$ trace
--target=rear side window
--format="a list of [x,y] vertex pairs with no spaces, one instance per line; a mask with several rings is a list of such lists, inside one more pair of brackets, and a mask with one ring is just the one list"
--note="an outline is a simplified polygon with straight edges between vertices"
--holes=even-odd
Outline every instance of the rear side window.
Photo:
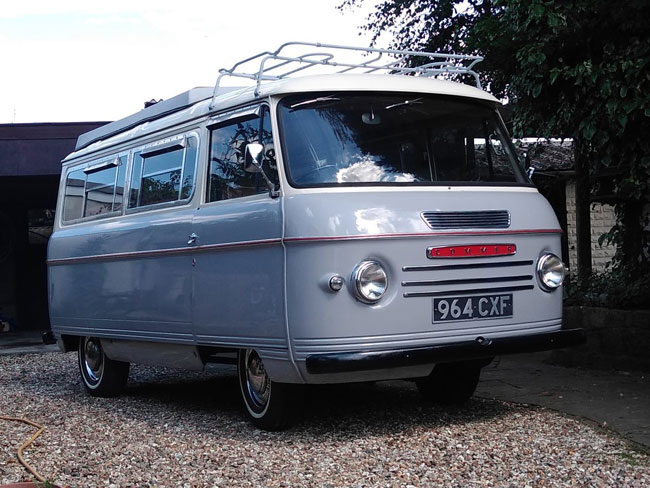
[[186,137],[154,146],[134,153],[129,202],[129,208],[141,207],[189,199],[193,193],[198,144],[198,139],[194,137]]
[[125,155],[120,157],[116,157],[96,163],[92,163],[85,168],[71,171],[67,174],[64,196],[63,221],[72,221],[85,218],[114,214],[122,209],[127,156]]

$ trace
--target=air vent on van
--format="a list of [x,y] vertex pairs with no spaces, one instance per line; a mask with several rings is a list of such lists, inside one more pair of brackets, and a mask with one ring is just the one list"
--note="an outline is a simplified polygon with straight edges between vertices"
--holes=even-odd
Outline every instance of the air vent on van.
[[488,228],[504,229],[510,227],[510,213],[506,210],[489,210],[485,211],[453,211],[449,212],[441,211],[425,211],[420,214],[429,227],[436,230],[445,229],[462,229],[479,228],[483,229]]

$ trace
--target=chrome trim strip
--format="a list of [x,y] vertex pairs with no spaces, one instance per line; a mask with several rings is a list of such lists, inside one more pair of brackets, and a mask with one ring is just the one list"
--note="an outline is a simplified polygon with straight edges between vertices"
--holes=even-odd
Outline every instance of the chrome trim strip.
[[540,229],[536,230],[520,230],[500,232],[475,232],[471,231],[467,232],[420,233],[412,234],[388,234],[345,236],[306,237],[280,238],[261,240],[245,241],[230,243],[203,245],[187,248],[174,248],[158,250],[135,251],[120,253],[112,253],[66,258],[56,258],[47,260],[47,265],[52,266],[66,264],[72,264],[102,260],[139,258],[163,255],[186,254],[196,252],[206,252],[229,248],[288,243],[320,242],[374,239],[388,239],[418,237],[474,235],[530,234],[557,233],[563,233],[558,229]]
[[121,164],[119,157],[117,157],[89,166],[82,170],[86,175],[94,173],[108,168],[120,166]]
[[482,323],[472,326],[449,331],[437,330],[424,333],[381,336],[338,338],[311,340],[303,340],[296,344],[296,352],[299,360],[303,360],[308,354],[331,352],[342,352],[362,348],[369,351],[374,350],[379,350],[389,347],[402,347],[423,346],[456,342],[466,339],[475,340],[477,336],[501,337],[518,336],[547,331],[560,330],[561,326],[561,319],[538,322],[528,322],[520,324],[501,324],[493,322],[489,324]]
[[507,267],[526,266],[533,264],[533,260],[523,260],[519,261],[513,261],[481,263],[460,264],[438,265],[408,265],[402,267],[402,271],[406,272],[417,271],[432,271],[449,270],[472,269],[495,268]]
[[564,232],[560,229],[529,229],[525,230],[482,231],[458,231],[438,232],[416,233],[375,234],[363,235],[335,236],[305,237],[290,237],[283,240],[288,243],[299,242],[332,241],[341,240],[379,239],[422,237],[461,236],[510,235],[535,234],[560,234]]
[[277,338],[259,337],[243,336],[239,337],[235,336],[223,336],[199,334],[195,336],[198,345],[211,345],[220,344],[238,347],[248,347],[252,344],[258,347],[282,350],[287,350],[287,344],[285,338]]
[[[455,323],[456,327],[442,330],[431,329],[426,331],[414,332],[399,332],[391,334],[385,334],[361,336],[350,336],[319,338],[310,338],[310,337],[295,339],[295,345],[302,351],[326,348],[335,348],[351,346],[356,347],[360,345],[366,347],[379,346],[417,341],[421,342],[439,338],[443,340],[464,335],[471,335],[475,337],[485,331],[484,326],[476,323],[469,327]],[[523,332],[535,329],[560,329],[562,321],[561,317],[538,321],[516,322],[518,323],[490,324],[491,333],[500,333]]]
[[503,277],[481,278],[456,279],[444,280],[433,280],[411,281],[402,281],[401,286],[425,286],[448,285],[462,284],[487,283],[507,282],[512,281],[527,281],[533,279],[533,275],[519,275],[517,276]]
[[185,137],[175,139],[158,143],[154,143],[153,145],[145,146],[140,152],[140,156],[143,158],[152,157],[156,155],[182,148],[186,148],[186,137]]
[[127,340],[134,340],[186,344],[195,344],[193,335],[189,333],[183,334],[179,333],[157,332],[142,330],[130,330],[109,328],[93,327],[63,326],[53,326],[53,330],[58,335],[62,334],[67,335],[92,336],[104,338]]
[[531,290],[535,288],[534,285],[523,285],[521,286],[516,286],[496,288],[468,289],[464,290],[446,291],[418,292],[405,292],[402,296],[406,298],[423,297],[452,296],[464,296],[470,294],[474,294],[483,293],[492,295],[503,292],[512,291],[516,291]]
[[235,119],[250,116],[261,116],[262,106],[259,102],[252,106],[249,105],[224,112],[210,118],[205,127],[210,130],[217,126]]
[[207,252],[235,248],[278,244],[283,241],[279,238],[275,239],[271,239],[207,245],[202,245],[190,247],[164,249],[160,250],[135,251],[120,253],[111,253],[68,258],[51,259],[47,261],[48,266],[53,266],[67,264],[75,264],[89,262],[108,260],[143,258],[166,255],[180,255],[201,252]]

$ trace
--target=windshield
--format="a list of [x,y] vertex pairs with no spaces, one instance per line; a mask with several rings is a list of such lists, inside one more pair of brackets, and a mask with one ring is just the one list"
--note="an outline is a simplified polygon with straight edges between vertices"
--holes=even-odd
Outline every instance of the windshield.
[[477,184],[528,184],[527,180],[519,165],[512,145],[494,109],[481,104],[445,97],[411,94],[367,94],[333,93],[291,96],[282,100],[279,106],[279,117],[283,140],[283,149],[290,182],[297,187],[375,184],[387,185],[430,184],[460,185]]

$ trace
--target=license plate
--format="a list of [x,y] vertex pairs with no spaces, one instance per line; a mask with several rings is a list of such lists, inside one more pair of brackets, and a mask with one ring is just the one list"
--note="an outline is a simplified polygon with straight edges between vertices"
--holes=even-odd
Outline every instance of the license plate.
[[500,295],[486,295],[458,297],[434,298],[433,303],[433,322],[490,319],[497,318],[512,317],[513,309],[513,294],[502,294]]

